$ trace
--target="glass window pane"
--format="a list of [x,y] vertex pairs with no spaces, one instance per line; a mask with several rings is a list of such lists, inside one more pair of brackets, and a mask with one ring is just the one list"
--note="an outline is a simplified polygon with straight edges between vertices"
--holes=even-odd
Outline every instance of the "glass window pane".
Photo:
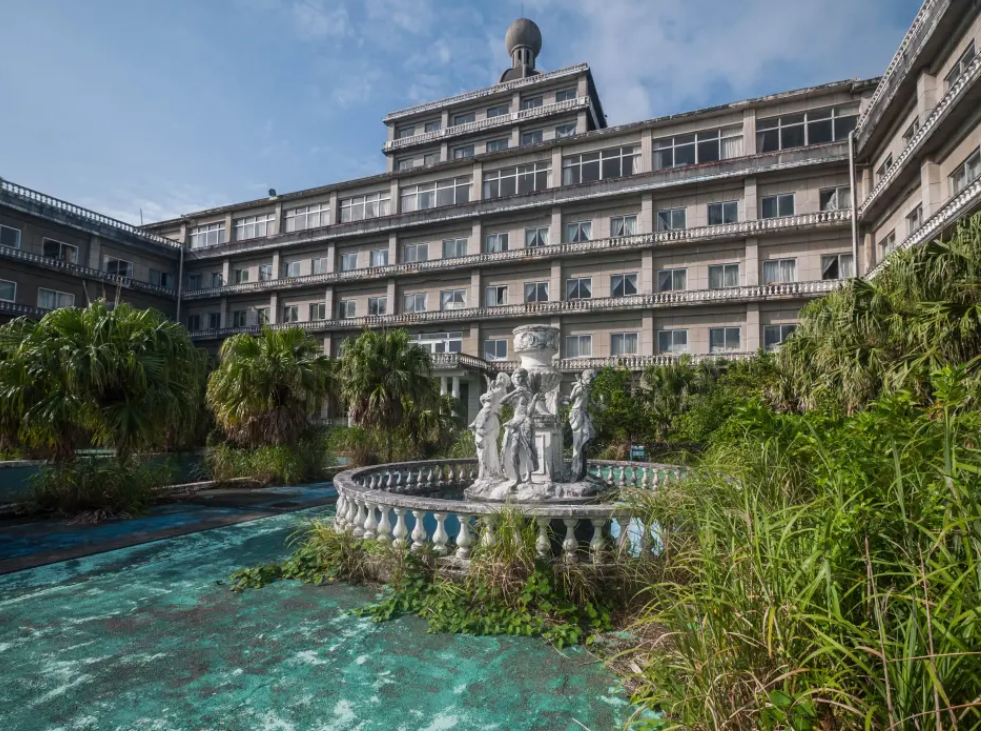
[[757,133],[757,144],[758,152],[762,153],[778,151],[780,148],[779,139],[779,131],[775,129]]
[[781,131],[781,149],[786,149],[805,145],[805,140],[804,125],[789,127],[783,127]]
[[832,121],[829,119],[813,122],[809,122],[808,127],[808,144],[812,145],[817,144],[825,143],[833,141],[832,126]]

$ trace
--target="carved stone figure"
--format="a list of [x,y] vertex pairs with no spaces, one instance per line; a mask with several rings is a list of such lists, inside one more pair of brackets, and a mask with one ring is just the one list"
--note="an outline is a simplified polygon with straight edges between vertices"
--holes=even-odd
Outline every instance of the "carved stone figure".
[[481,409],[473,422],[468,428],[473,432],[476,446],[479,471],[478,480],[485,480],[502,477],[498,448],[498,437],[500,429],[499,416],[500,406],[499,402],[495,403],[495,395],[489,391],[480,396]]
[[594,405],[590,393],[591,386],[596,374],[594,370],[587,370],[582,373],[573,387],[570,396],[569,422],[571,427],[573,439],[570,481],[576,482],[586,479],[588,472],[586,457],[587,450],[597,434],[589,410]]
[[522,368],[517,368],[511,378],[515,389],[502,399],[502,404],[513,404],[514,411],[512,419],[505,424],[502,458],[505,473],[515,487],[522,482],[530,482],[532,473],[538,469],[538,456],[535,444],[535,433],[533,417],[542,395],[533,393],[529,387],[528,373]]

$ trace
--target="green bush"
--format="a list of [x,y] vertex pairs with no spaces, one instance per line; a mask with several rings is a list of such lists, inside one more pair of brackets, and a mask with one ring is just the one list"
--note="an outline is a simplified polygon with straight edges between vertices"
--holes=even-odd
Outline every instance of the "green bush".
[[337,462],[330,451],[330,436],[323,433],[312,433],[293,445],[268,445],[252,449],[238,448],[228,444],[219,444],[210,449],[205,459],[206,472],[209,478],[218,482],[224,482],[237,478],[248,478],[265,485],[277,484],[292,485],[322,481],[328,477],[328,469]]
[[78,457],[71,461],[43,467],[31,480],[32,500],[38,510],[55,512],[62,515],[75,516],[88,513],[93,520],[114,517],[129,517],[142,513],[151,501],[153,488],[171,483],[172,469],[168,464],[153,465],[135,458]]

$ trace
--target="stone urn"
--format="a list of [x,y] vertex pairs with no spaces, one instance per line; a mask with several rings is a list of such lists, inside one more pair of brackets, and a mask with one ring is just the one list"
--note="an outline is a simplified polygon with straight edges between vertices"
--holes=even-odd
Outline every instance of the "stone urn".
[[526,325],[513,329],[513,350],[520,357],[521,365],[528,373],[532,391],[543,395],[544,399],[543,409],[553,416],[557,414],[559,388],[563,376],[551,363],[559,352],[560,336],[559,329],[549,325]]

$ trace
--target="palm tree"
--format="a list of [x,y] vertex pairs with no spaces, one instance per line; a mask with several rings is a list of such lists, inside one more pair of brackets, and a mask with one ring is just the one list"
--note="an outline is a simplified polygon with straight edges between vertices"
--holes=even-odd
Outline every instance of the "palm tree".
[[213,411],[217,421],[230,439],[248,446],[294,443],[308,426],[311,415],[323,405],[333,381],[333,366],[331,360],[323,354],[319,343],[310,337],[299,327],[278,330],[265,328],[259,336],[240,334],[228,338],[220,348],[218,368],[208,378],[207,402]]
[[415,344],[405,330],[381,331],[365,331],[357,339],[344,342],[341,352],[342,397],[348,405],[352,419],[355,424],[378,427],[384,430],[386,442],[386,460],[391,462],[395,431],[405,425],[407,413],[415,409],[426,408],[440,396],[432,378],[432,359],[429,351]]
[[168,441],[194,429],[200,414],[201,385],[207,357],[194,347],[185,329],[154,310],[140,310],[123,303],[111,309],[102,299],[83,309],[65,308],[48,313],[38,323],[23,317],[0,327],[0,431],[8,441],[15,440],[27,449],[48,452],[58,461],[72,459],[78,445],[88,442],[113,449],[123,458],[136,451],[167,446]]
[[706,361],[696,365],[692,364],[690,357],[683,356],[675,362],[660,366],[651,366],[645,371],[643,379],[647,392],[647,402],[659,441],[666,441],[674,419],[688,410],[697,394],[706,392],[712,387],[720,372],[720,365]]

